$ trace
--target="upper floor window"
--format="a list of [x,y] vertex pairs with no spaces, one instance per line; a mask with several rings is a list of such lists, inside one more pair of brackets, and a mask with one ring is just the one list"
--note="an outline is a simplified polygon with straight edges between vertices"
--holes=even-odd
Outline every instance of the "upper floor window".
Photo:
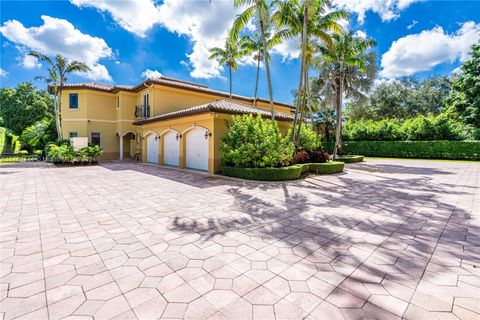
[[70,93],[69,96],[69,108],[72,109],[78,109],[78,94],[76,93]]
[[120,96],[117,96],[116,99],[116,109],[118,109],[120,105]]
[[78,137],[78,132],[69,132],[69,138],[74,138]]
[[90,143],[93,145],[97,145],[101,147],[101,134],[98,132],[91,132],[90,135]]

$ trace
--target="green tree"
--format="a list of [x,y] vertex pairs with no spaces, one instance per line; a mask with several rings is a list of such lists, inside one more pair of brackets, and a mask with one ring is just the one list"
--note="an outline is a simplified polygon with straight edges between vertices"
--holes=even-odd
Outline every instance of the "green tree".
[[245,39],[232,39],[228,38],[225,43],[224,48],[215,47],[210,49],[211,54],[209,58],[211,60],[218,60],[220,65],[226,65],[229,70],[229,92],[230,100],[232,97],[232,70],[237,71],[238,67],[238,60],[247,54],[249,50],[249,48],[246,43]]
[[[270,3],[265,0],[234,0],[234,7],[246,7],[242,13],[240,13],[234,21],[233,25],[230,31],[230,38],[235,39],[239,38],[241,32],[245,29],[249,22],[253,21],[260,35],[261,47],[263,57],[268,57],[267,33],[268,27],[271,23],[271,8]],[[271,81],[270,68],[268,59],[264,59],[267,77],[270,105],[272,121],[275,121],[275,112],[273,102],[273,93]]]
[[[258,88],[260,68],[260,64],[265,58],[263,54],[263,45],[261,37],[258,33],[259,32],[255,32],[251,35],[247,35],[243,37],[245,40],[245,45],[249,52],[255,52],[253,57],[256,62],[257,60],[256,75],[255,87],[254,94],[254,101],[253,105],[256,105],[257,100],[258,96]],[[272,27],[268,27],[265,33],[267,52],[266,50],[268,60],[272,60],[268,52],[271,49],[282,42],[284,37],[285,37],[284,32],[273,32]]]
[[26,128],[22,133],[20,137],[20,141],[22,145],[26,147],[32,151],[40,149],[44,149],[46,145],[56,139],[56,130],[54,121],[53,116],[49,118],[45,118],[41,120]]
[[296,106],[292,134],[292,140],[297,146],[304,114],[308,108],[313,121],[313,115],[312,108],[309,97],[310,93],[308,80],[309,68],[314,53],[319,44],[325,47],[332,48],[331,32],[340,33],[342,29],[338,22],[341,19],[348,18],[348,14],[343,11],[332,11],[330,7],[330,1],[326,0],[289,0],[276,2],[276,8],[273,18],[280,28],[285,28],[288,32],[289,38],[300,37],[300,56],[301,64],[298,88],[297,93],[298,96]]
[[376,63],[377,57],[373,48],[375,45],[375,41],[371,39],[356,36],[350,32],[350,33],[333,34],[332,39],[332,46],[323,46],[319,48],[319,55],[315,57],[315,69],[319,71],[317,80],[320,93],[327,97],[334,102],[336,116],[334,158],[335,158],[341,146],[342,118],[341,114],[344,96],[349,99],[362,100],[367,100],[366,94],[371,90],[377,71]]
[[480,128],[480,42],[473,45],[470,53],[471,59],[463,63],[461,67],[461,73],[453,79],[450,94],[447,100],[449,107],[453,110],[458,113],[461,118],[466,124],[471,125],[475,128]]
[[28,54],[48,64],[48,75],[36,77],[36,78],[44,81],[48,84],[55,98],[55,121],[58,139],[62,140],[61,119],[61,97],[64,83],[68,81],[67,76],[72,73],[80,73],[89,71],[91,69],[85,64],[78,61],[69,61],[60,55],[57,55],[52,58],[39,52],[32,51]]
[[3,126],[11,131],[14,135],[20,135],[25,128],[44,118],[52,117],[54,110],[54,101],[48,93],[40,90],[36,90],[32,83],[19,83],[16,88],[11,88],[5,87],[0,90],[0,114],[3,119]]

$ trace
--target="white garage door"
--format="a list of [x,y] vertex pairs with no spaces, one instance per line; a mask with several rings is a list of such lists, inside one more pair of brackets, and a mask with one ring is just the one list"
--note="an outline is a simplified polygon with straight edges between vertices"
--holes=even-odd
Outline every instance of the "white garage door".
[[200,129],[194,129],[186,134],[186,167],[189,168],[201,170],[208,170],[208,139],[205,139],[205,134],[208,130],[199,128]]
[[170,132],[164,135],[164,164],[166,165],[175,166],[179,166],[179,142],[176,138],[177,133],[175,132]]
[[147,138],[147,161],[151,163],[158,163],[158,139],[156,135],[154,134],[149,134]]

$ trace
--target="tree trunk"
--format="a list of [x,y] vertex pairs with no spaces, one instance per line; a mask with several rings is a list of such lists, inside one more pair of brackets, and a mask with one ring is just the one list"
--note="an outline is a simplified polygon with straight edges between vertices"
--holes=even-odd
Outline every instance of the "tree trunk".
[[[303,93],[300,116],[296,137],[296,144],[298,144],[298,140],[300,139],[301,129],[303,122],[304,117],[306,110],[307,105],[310,106],[309,104],[308,97],[309,92],[308,79],[308,65],[305,60],[304,64],[303,73]],[[310,107],[310,111],[311,113],[311,109]],[[312,119],[313,121],[313,116]]]
[[271,113],[272,121],[275,121],[275,112],[273,102],[273,96],[271,80],[269,65],[269,63],[267,57],[266,41],[264,32],[264,26],[263,22],[259,16],[260,23],[261,39],[262,45],[263,55],[265,58],[265,64],[267,76],[268,89],[269,93],[270,105],[270,109]]
[[[304,76],[306,68],[306,56],[305,56],[307,36],[307,16],[308,14],[307,1],[304,1],[304,10],[303,25],[301,35],[301,68],[299,86],[297,95],[298,95],[297,102],[298,100],[297,107],[299,113],[300,111],[300,118],[299,127],[297,130],[298,134],[300,131],[301,123],[303,115],[304,99],[303,95],[304,95],[303,89],[305,86],[304,80]],[[299,135],[295,135],[295,127],[297,119],[298,119],[297,110],[294,118],[293,139],[294,144],[296,149],[298,145],[298,141]]]
[[337,87],[336,108],[336,125],[335,144],[333,158],[335,160],[341,147],[341,128],[342,124],[341,113],[342,104],[343,88],[343,82],[341,78],[340,79]]
[[230,87],[229,96],[231,100],[232,98],[232,68],[233,67],[229,66],[229,77]]
[[62,93],[61,88],[58,92],[57,97],[57,101],[55,109],[55,119],[56,123],[57,139],[59,140],[63,140],[63,137],[61,125],[62,118],[61,117],[61,101]]
[[256,80],[255,87],[254,98],[253,105],[256,106],[257,100],[258,87],[259,75],[260,67],[261,57],[261,53],[259,49],[258,56],[257,66],[256,75]]

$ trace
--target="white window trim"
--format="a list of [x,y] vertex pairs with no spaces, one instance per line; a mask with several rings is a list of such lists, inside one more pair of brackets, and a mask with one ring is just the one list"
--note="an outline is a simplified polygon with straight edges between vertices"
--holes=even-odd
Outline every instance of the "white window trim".
[[100,136],[100,143],[99,147],[103,148],[103,136],[101,132],[89,132],[89,144],[92,144],[92,133],[98,133]]

